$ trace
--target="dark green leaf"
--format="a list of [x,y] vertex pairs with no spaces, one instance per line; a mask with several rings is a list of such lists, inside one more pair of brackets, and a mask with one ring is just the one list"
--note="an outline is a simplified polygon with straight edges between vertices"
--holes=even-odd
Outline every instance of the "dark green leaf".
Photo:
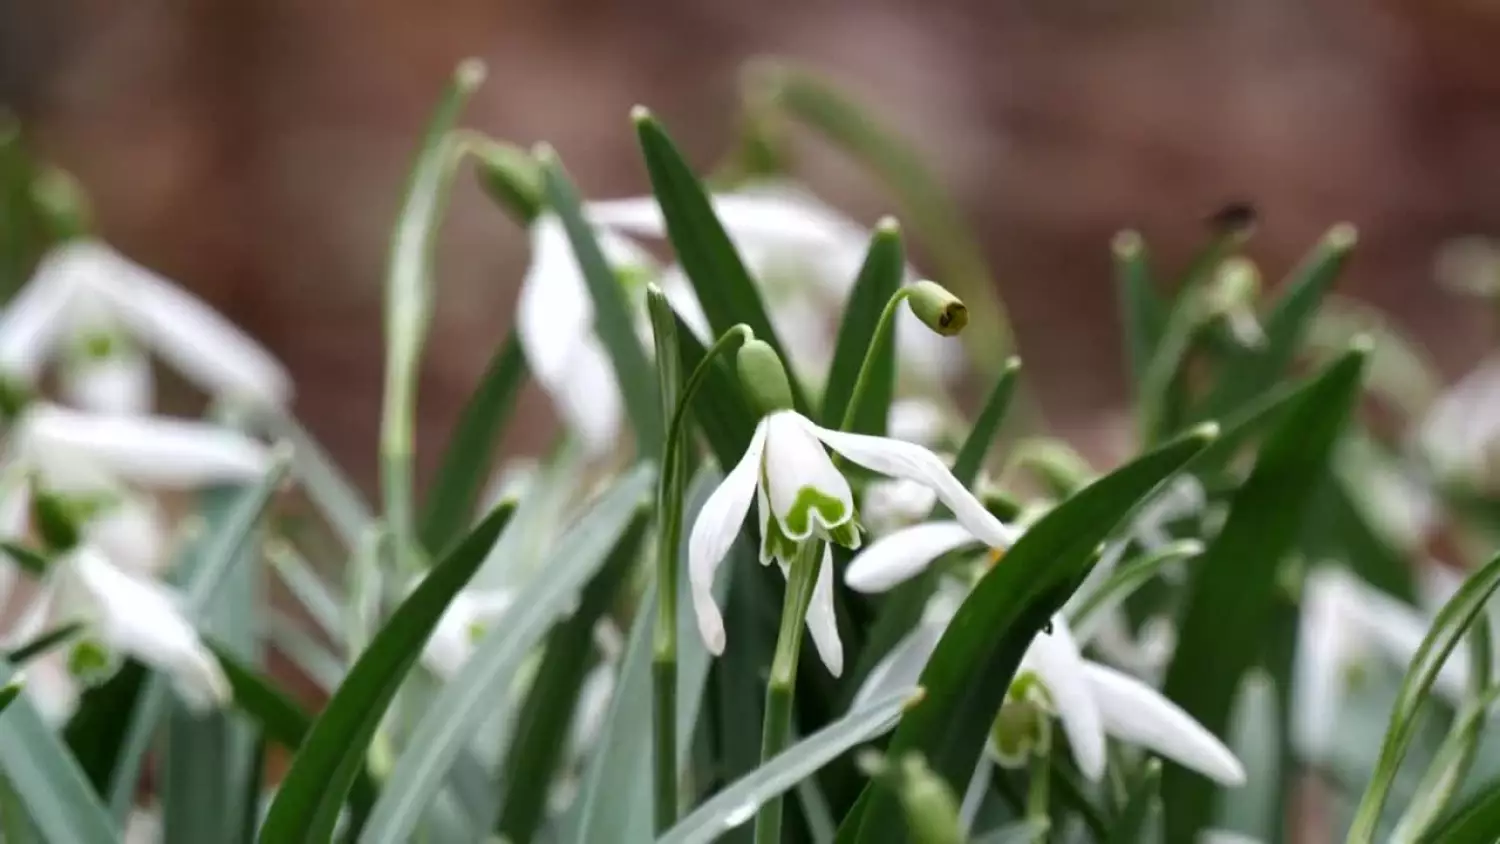
[[324,842],[331,836],[341,805],[357,777],[375,731],[405,677],[415,663],[444,610],[477,570],[510,516],[514,506],[505,503],[490,514],[422,580],[378,632],[323,711],[292,762],[262,826],[261,841],[278,844],[291,841]]
[[[724,361],[716,361],[692,401],[691,411],[718,463],[727,470],[737,463],[751,440],[758,417],[749,407],[740,391],[737,377]],[[680,351],[683,371],[693,372],[703,360],[706,350],[679,315],[676,325],[676,337]]]
[[1497,829],[1500,830],[1500,778],[1496,778],[1476,790],[1472,797],[1459,806],[1422,837],[1421,844],[1494,844]]
[[875,230],[860,273],[846,302],[822,401],[822,421],[827,428],[841,428],[860,373],[868,358],[872,367],[869,383],[850,430],[867,434],[884,435],[895,384],[896,364],[893,326],[877,349],[873,342],[880,322],[890,300],[900,286],[905,270],[905,258],[899,229],[893,220],[885,220]]
[[[1259,656],[1274,597],[1276,578],[1283,556],[1294,547],[1318,479],[1359,395],[1366,348],[1353,349],[1298,394],[1265,441],[1249,477],[1234,495],[1225,525],[1194,568],[1177,650],[1166,676],[1164,692],[1213,733],[1225,734],[1239,680]],[[1211,817],[1213,784],[1183,767],[1168,764],[1163,780],[1168,840],[1192,840]]]
[[453,542],[471,522],[483,486],[487,478],[496,446],[515,407],[515,403],[526,374],[526,361],[516,334],[513,330],[504,343],[497,348],[477,388],[466,403],[444,450],[437,474],[428,494],[420,534],[423,546],[429,554],[438,555]]
[[659,458],[665,435],[665,421],[662,417],[655,374],[635,330],[636,321],[622,285],[600,248],[593,229],[583,218],[576,188],[551,149],[543,149],[537,155],[543,174],[544,193],[548,204],[561,220],[587,286],[595,311],[594,324],[614,369],[636,437],[637,448],[642,454]]
[[29,641],[10,650],[4,658],[14,666],[20,667],[30,660],[50,650],[84,629],[82,623],[69,623],[57,627],[40,634]]
[[[1203,449],[1216,433],[1211,428],[1192,431],[1091,484],[1044,516],[1007,553],[1005,565],[992,566],[961,605],[923,671],[920,683],[928,695],[904,716],[886,751],[892,758],[916,751],[926,757],[935,772],[952,784],[967,784],[984,746],[986,738],[1024,651],[1089,570],[1100,542],[1162,482],[1171,476]],[[899,807],[892,796],[867,787],[858,807],[845,821],[839,839],[867,844],[899,839]]]
[[10,560],[32,577],[40,578],[45,576],[50,566],[50,562],[45,552],[17,542],[8,540],[0,540],[0,549]]

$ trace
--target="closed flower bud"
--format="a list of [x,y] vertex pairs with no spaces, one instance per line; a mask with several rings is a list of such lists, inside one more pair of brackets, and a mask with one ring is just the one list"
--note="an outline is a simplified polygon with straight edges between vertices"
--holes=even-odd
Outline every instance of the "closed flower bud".
[[792,409],[793,404],[789,382],[783,365],[777,353],[764,341],[753,339],[744,344],[737,353],[737,366],[741,383],[762,415],[780,410]]
[[481,186],[497,204],[523,222],[529,224],[540,214],[543,205],[541,172],[532,156],[522,149],[510,145],[486,140],[474,144],[472,148],[478,165],[477,170]]
[[959,805],[953,793],[946,783],[932,770],[920,755],[912,754],[902,759],[900,797],[905,812],[912,840],[932,844],[962,844],[965,840],[959,818]]
[[908,303],[913,313],[934,332],[944,336],[955,336],[967,325],[967,308],[960,300],[945,288],[931,280],[922,280],[913,284],[908,295]]

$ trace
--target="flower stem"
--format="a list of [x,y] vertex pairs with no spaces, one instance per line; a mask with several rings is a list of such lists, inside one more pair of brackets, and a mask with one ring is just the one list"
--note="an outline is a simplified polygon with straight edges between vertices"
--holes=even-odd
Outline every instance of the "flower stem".
[[654,288],[648,292],[648,309],[653,325],[663,407],[670,419],[658,489],[659,540],[657,546],[657,612],[653,640],[653,676],[654,790],[655,828],[658,833],[670,827],[678,819],[676,725],[678,668],[677,657],[677,564],[681,537],[686,469],[684,428],[690,403],[718,357],[734,350],[753,335],[748,327],[741,325],[731,328],[708,351],[678,393],[680,359],[676,343],[676,317],[664,295]]
[[[823,541],[810,541],[802,546],[801,552],[790,567],[776,649],[767,690],[762,739],[761,760],[763,764],[780,753],[786,746],[789,739],[797,670],[806,615],[822,559]],[[764,803],[757,816],[754,841],[758,844],[780,844],[783,809],[782,798],[778,796]]]
[[857,418],[864,394],[869,390],[873,374],[874,363],[887,343],[894,342],[893,336],[896,316],[899,307],[911,293],[912,288],[908,285],[900,287],[890,298],[882,312],[871,339],[869,348],[863,361],[847,405],[839,430],[850,432]]
[[[1035,822],[1042,831],[1035,837],[1035,844],[1044,844],[1048,837],[1046,830],[1050,828],[1049,802],[1050,798],[1051,763],[1051,749],[1052,741],[1050,735],[1047,741],[1042,742],[1032,759],[1030,770],[1030,780],[1026,806],[1026,819]],[[1049,723],[1046,728],[1049,732],[1051,728]]]

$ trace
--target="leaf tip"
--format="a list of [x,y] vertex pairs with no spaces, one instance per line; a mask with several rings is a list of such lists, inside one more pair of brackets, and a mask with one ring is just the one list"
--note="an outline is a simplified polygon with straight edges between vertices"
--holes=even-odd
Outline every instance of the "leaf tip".
[[471,91],[483,83],[487,75],[487,65],[483,60],[477,57],[469,57],[460,62],[457,66],[454,73],[454,81],[462,90]]
[[1221,432],[1220,424],[1215,421],[1208,421],[1194,427],[1188,431],[1187,438],[1200,441],[1205,444],[1218,438]]
[[890,215],[885,215],[880,218],[875,227],[875,233],[880,236],[888,237],[899,236],[901,232],[901,227],[899,221],[894,217]]
[[553,167],[558,164],[558,157],[556,151],[549,143],[543,142],[539,142],[532,147],[531,152],[532,157],[536,160],[539,166],[545,169]]
[[1117,257],[1124,259],[1133,258],[1139,254],[1143,247],[1143,240],[1138,231],[1126,229],[1117,233],[1112,242],[1112,248]]
[[1353,224],[1346,222],[1341,222],[1329,229],[1325,236],[1324,240],[1329,249],[1339,252],[1349,252],[1358,242],[1358,230]]
[[654,121],[653,115],[649,108],[640,104],[636,104],[630,110],[630,120],[638,127]]
[[1001,369],[1003,375],[1010,375],[1019,371],[1022,367],[1022,362],[1020,357],[1016,355],[1010,355],[1003,363]]
[[1365,357],[1369,355],[1374,351],[1375,345],[1375,340],[1371,334],[1363,332],[1355,335],[1350,341],[1348,348],[1350,354],[1361,357]]
[[927,691],[925,687],[917,686],[911,691],[902,705],[902,712],[909,712],[923,702],[927,696]]

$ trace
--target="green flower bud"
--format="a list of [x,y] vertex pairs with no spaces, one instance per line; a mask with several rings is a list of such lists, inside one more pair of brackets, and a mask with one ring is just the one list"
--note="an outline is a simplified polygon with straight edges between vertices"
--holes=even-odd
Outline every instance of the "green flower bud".
[[931,280],[921,280],[912,285],[908,297],[908,304],[914,314],[933,331],[944,336],[955,336],[967,325],[967,308],[960,300],[945,288]]
[[1037,676],[1029,671],[1023,671],[1013,680],[1001,709],[993,723],[990,735],[992,750],[1001,766],[1014,768],[1024,767],[1032,756],[1049,752],[1051,736],[1051,715],[1054,709],[1047,691]]
[[530,224],[541,212],[543,205],[542,174],[536,162],[528,152],[514,146],[486,139],[475,141],[471,147],[477,162],[477,171],[481,185],[492,200],[523,223]]
[[65,553],[77,546],[80,538],[80,520],[67,500],[57,494],[34,488],[31,509],[32,520],[45,548],[52,553]]
[[739,375],[742,385],[762,414],[768,414],[793,407],[790,385],[783,364],[774,350],[764,341],[753,339],[746,342],[738,351],[736,360]]
[[962,844],[965,840],[959,820],[960,809],[957,799],[945,781],[931,770],[924,758],[916,754],[909,754],[903,758],[901,765],[902,784],[899,793],[900,800],[905,811],[911,839],[926,844]]
[[55,237],[62,240],[83,236],[89,230],[90,214],[88,203],[83,190],[75,178],[64,170],[49,167],[41,171],[32,184],[32,195]]

